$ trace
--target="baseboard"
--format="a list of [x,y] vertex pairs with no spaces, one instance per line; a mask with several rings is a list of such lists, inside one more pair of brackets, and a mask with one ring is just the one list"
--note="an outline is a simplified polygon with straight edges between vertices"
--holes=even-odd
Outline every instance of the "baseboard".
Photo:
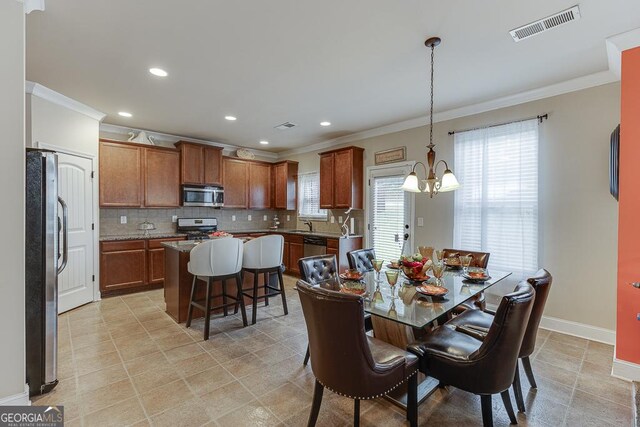
[[580,323],[557,318],[547,316],[543,316],[541,320],[540,327],[549,330],[595,341],[611,345],[615,345],[615,331]]
[[617,378],[629,381],[640,381],[640,365],[625,361],[620,359],[614,358],[611,375]]
[[25,390],[21,393],[20,393],[2,398],[0,398],[0,406],[30,406],[31,402],[29,398],[29,390],[28,385],[25,384]]

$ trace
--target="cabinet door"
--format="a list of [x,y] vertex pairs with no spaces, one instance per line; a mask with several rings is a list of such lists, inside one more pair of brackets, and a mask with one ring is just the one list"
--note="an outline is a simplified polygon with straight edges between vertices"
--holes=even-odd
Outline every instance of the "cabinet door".
[[214,148],[204,147],[204,184],[211,185],[222,185],[222,150],[218,148]]
[[180,166],[180,152],[174,151],[147,148],[144,155],[145,161],[144,174],[145,200],[144,205],[148,207],[178,207],[180,204],[180,178],[179,174]]
[[334,207],[334,153],[320,156],[320,208],[329,209]]
[[142,203],[142,161],[141,156],[142,148],[116,143],[100,142],[99,153],[99,172],[100,176],[99,197],[101,207],[140,207]]
[[292,273],[299,275],[300,273],[298,265],[298,260],[304,256],[304,251],[303,244],[299,243],[289,243],[289,268]]
[[271,207],[271,165],[259,163],[249,163],[249,208],[254,209],[266,209]]
[[183,184],[204,184],[204,152],[203,147],[196,145],[184,144],[180,146],[181,150],[182,156],[181,180]]
[[223,165],[224,200],[224,206],[228,208],[248,208],[248,164],[246,161],[228,158],[223,158]]
[[100,290],[106,292],[141,286],[145,285],[146,281],[146,249],[133,249],[113,252],[105,252],[101,253],[100,269],[101,273]]
[[274,166],[274,207],[277,209],[287,209],[287,163],[281,163]]
[[285,266],[285,271],[290,271],[291,268],[289,256],[290,252],[290,243],[285,241],[284,243],[283,252],[283,263]]
[[333,204],[335,208],[349,208],[352,204],[353,184],[352,173],[353,169],[352,152],[351,150],[347,150],[343,151],[339,151],[334,154],[334,177],[335,183]]
[[150,249],[147,251],[148,265],[148,283],[151,284],[164,283],[164,256],[165,248],[159,248],[157,249]]

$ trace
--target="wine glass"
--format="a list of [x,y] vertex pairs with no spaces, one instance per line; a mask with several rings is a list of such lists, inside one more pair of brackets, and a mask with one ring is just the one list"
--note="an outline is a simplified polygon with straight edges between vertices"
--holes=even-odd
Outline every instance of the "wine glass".
[[392,298],[395,294],[395,286],[397,282],[399,273],[398,270],[386,270],[385,273],[388,282],[391,287],[392,293]]
[[442,282],[441,279],[444,273],[444,262],[440,260],[437,261],[432,264],[432,270],[434,278],[436,279],[435,284],[437,286],[442,286]]
[[380,273],[384,260],[378,259],[373,259],[372,262],[373,267],[376,272],[376,282],[380,282]]
[[[443,261],[444,259],[444,251],[442,250],[436,250],[434,251],[436,255],[437,261]],[[436,261],[435,259],[434,262]]]
[[468,272],[468,268],[470,265],[472,260],[472,256],[469,254],[470,255],[461,256],[460,259],[461,264],[463,268],[463,271],[466,275]]

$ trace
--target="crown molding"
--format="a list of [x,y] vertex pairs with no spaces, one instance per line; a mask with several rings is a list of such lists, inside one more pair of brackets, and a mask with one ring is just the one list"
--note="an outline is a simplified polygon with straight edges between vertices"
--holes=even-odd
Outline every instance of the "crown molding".
[[112,133],[124,136],[127,139],[129,132],[134,131],[138,132],[143,131],[158,141],[168,143],[174,143],[181,140],[191,142],[208,145],[214,145],[218,147],[221,147],[228,152],[242,148],[248,149],[258,156],[269,159],[278,160],[278,154],[272,152],[260,150],[212,141],[164,133],[149,130],[123,126],[106,123],[100,123],[100,131]]
[[103,113],[77,101],[50,89],[37,83],[29,81],[25,81],[25,93],[35,96],[87,116],[98,121],[102,121],[106,115]]
[[640,28],[635,29],[610,37],[606,39],[606,45],[609,68],[616,76],[619,81],[621,78],[621,60],[623,51],[640,46]]
[[[536,89],[515,94],[480,103],[441,112],[434,114],[434,123],[456,119],[534,101],[607,84],[617,81],[615,74],[610,71],[603,71]],[[278,153],[281,159],[291,155],[313,152],[356,141],[424,126],[429,123],[428,116],[424,116],[403,121],[325,141],[321,141],[306,146],[285,151]]]

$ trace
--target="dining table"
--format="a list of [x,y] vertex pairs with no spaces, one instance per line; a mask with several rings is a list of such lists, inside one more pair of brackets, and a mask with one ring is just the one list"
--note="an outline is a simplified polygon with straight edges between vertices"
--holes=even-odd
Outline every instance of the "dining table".
[[[465,278],[461,269],[447,269],[441,279],[440,285],[448,291],[444,296],[434,297],[421,294],[417,289],[424,281],[412,281],[400,271],[396,285],[392,287],[387,280],[384,269],[380,272],[371,271],[364,273],[359,281],[364,285],[365,291],[363,295],[365,312],[370,313],[375,337],[403,349],[419,335],[429,333],[429,329],[450,318],[455,308],[468,301],[510,276],[513,273],[493,270],[487,271],[488,279],[483,281],[476,281]],[[420,374],[418,389],[418,404],[423,402],[439,387],[439,382],[433,378]],[[407,404],[407,386],[397,388],[385,397],[391,402],[405,409]],[[335,288],[350,280],[341,278],[326,286]],[[435,278],[430,278],[424,284],[433,284]]]

